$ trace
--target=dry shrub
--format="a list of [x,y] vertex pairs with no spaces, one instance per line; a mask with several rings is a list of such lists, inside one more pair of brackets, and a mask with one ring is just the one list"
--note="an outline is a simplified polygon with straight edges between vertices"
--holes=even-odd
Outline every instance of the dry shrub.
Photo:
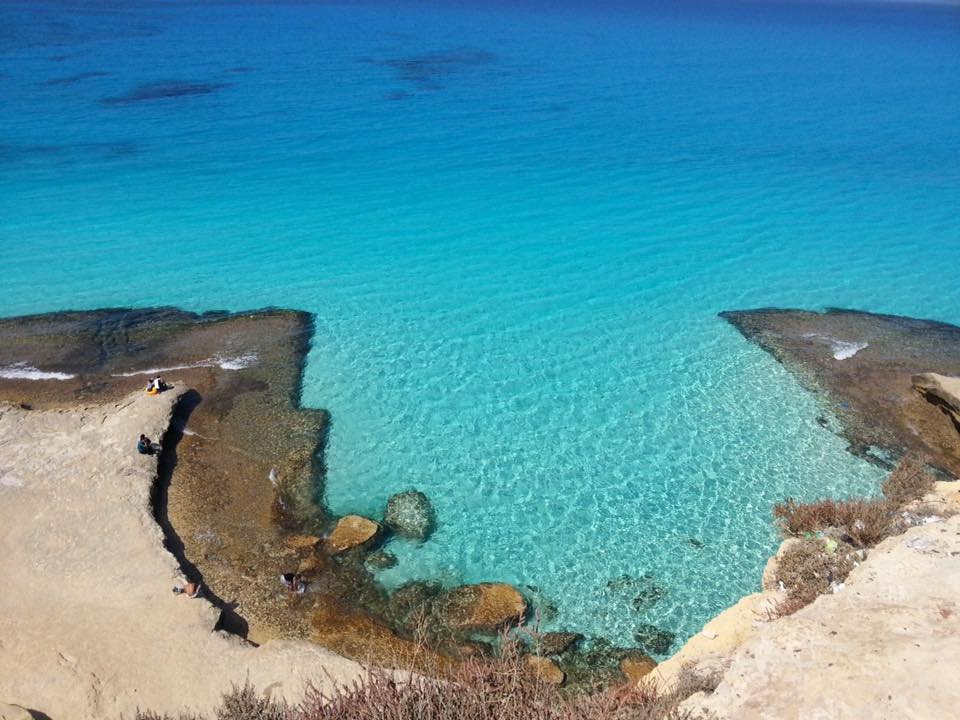
[[[216,720],[695,720],[692,714],[677,708],[690,693],[715,687],[712,679],[699,678],[679,685],[672,693],[659,694],[650,682],[618,686],[587,694],[573,694],[545,683],[532,674],[517,645],[507,641],[498,657],[488,660],[472,660],[461,663],[457,671],[443,680],[386,671],[372,671],[364,681],[327,693],[308,685],[305,700],[296,708],[287,708],[278,703],[258,698],[252,686],[235,687],[224,698],[222,706],[216,711]],[[174,720],[168,716],[139,712],[135,720]],[[180,715],[179,720],[203,720],[192,716]]]
[[[260,697],[253,686],[247,681],[242,688],[234,684],[230,691],[223,694],[221,706],[215,712],[215,720],[286,720],[288,717],[286,704]],[[138,711],[135,716],[135,720],[205,720],[202,716],[191,713],[181,712],[175,717],[166,714],[162,715],[148,711]]]
[[929,471],[927,462],[918,455],[911,453],[904,456],[882,485],[882,491],[885,497],[898,506],[902,506],[913,500],[920,499],[933,489],[935,480],[933,476]]
[[791,498],[783,503],[775,504],[773,511],[777,523],[785,535],[797,536],[830,528],[839,528],[851,543],[859,547],[871,547],[894,532],[895,526],[894,520],[895,504],[886,499],[821,500],[809,503],[799,503]]
[[805,538],[785,551],[778,562],[777,569],[777,578],[788,590],[787,598],[778,605],[776,612],[778,616],[790,614],[813,601],[817,596],[830,591],[831,582],[842,583],[847,577],[855,565],[856,557],[852,548],[844,543],[839,543],[834,552],[828,552],[822,539]]

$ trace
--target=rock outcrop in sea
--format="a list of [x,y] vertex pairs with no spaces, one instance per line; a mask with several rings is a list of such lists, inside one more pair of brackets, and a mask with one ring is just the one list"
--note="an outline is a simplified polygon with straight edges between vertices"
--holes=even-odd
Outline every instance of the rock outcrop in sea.
[[897,456],[911,450],[930,459],[933,465],[954,476],[960,475],[960,454],[956,450],[956,427],[945,421],[938,409],[913,389],[912,376],[925,373],[960,377],[960,327],[934,321],[838,309],[816,312],[797,310],[763,309],[720,313],[748,339],[775,357],[808,389],[823,397],[839,422],[839,430],[853,452],[870,461],[890,467],[892,463],[883,456]]
[[423,492],[415,490],[410,490],[393,495],[389,498],[386,507],[384,517],[384,523],[399,535],[423,541],[427,539],[434,529],[435,525],[435,513],[429,500]]

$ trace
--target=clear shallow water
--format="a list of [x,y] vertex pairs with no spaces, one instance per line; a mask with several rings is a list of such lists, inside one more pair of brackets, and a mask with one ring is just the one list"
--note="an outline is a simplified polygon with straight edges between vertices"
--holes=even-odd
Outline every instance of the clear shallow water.
[[[757,584],[764,560],[777,543],[768,512],[778,498],[872,492],[879,476],[815,422],[821,410],[780,367],[715,317],[719,310],[760,306],[845,306],[960,322],[960,296],[948,274],[960,261],[960,10],[919,6],[693,5],[548,8],[534,4],[116,4],[29,2],[0,5],[0,263],[0,314],[121,305],[176,304],[196,310],[288,305],[317,313],[317,336],[307,369],[303,402],[333,411],[327,498],[334,510],[379,515],[389,494],[414,486],[435,503],[440,529],[424,546],[393,541],[400,565],[380,575],[387,585],[422,576],[455,582],[497,579],[533,586],[559,613],[549,624],[629,642],[639,622],[658,624],[685,636]],[[642,612],[631,605],[636,591],[608,581],[650,573],[669,592]]]

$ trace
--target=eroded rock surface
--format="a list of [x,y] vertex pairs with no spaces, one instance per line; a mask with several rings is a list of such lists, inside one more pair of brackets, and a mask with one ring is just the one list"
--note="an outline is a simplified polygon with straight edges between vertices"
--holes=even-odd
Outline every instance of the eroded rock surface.
[[[913,386],[926,399],[941,409],[952,421],[956,429],[960,432],[960,378],[943,376],[935,373],[924,373],[913,376],[912,381]],[[960,436],[958,436],[958,445],[960,445]]]
[[960,515],[914,529],[878,544],[865,564],[853,570],[840,593],[821,596],[811,605],[786,618],[763,624],[730,656],[722,681],[712,695],[696,698],[687,704],[697,711],[710,711],[722,720],[806,720],[810,718],[953,718],[960,703],[960,686],[956,681],[956,668],[960,666]]

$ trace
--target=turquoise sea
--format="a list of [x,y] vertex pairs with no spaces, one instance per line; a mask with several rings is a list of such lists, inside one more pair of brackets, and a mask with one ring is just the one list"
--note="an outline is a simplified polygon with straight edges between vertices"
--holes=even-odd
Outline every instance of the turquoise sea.
[[[685,636],[758,584],[762,565],[777,542],[769,507],[782,497],[875,492],[880,471],[846,453],[842,441],[816,423],[822,409],[781,367],[715,316],[721,310],[763,306],[846,307],[960,321],[960,9],[958,5],[723,2],[542,2],[519,0],[408,2],[30,2],[0,3],[0,314],[166,303],[197,310],[286,306],[314,312],[317,330],[302,401],[332,410],[327,500],[336,511],[379,515],[389,494],[414,486],[428,493],[436,508],[440,528],[425,545],[391,541],[400,563],[379,576],[388,586],[426,576],[452,583],[500,579],[523,586],[544,610],[545,623],[631,644],[637,627],[648,622]],[[634,597],[653,581],[667,590],[661,600],[636,607]]]

